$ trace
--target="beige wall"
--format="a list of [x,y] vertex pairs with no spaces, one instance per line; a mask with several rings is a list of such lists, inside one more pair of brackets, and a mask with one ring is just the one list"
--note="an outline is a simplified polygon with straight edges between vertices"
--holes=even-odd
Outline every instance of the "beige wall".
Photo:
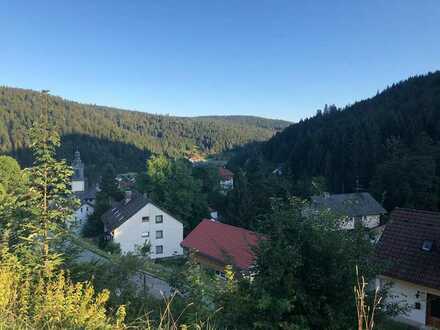
[[[431,294],[440,296],[440,291],[417,285],[412,283],[391,278],[383,276],[379,276],[377,282],[377,284],[381,287],[387,283],[392,285],[386,301],[400,304],[402,306],[407,305],[411,308],[406,315],[400,315],[396,317],[396,319],[417,326],[425,325],[426,320],[427,298],[427,294]],[[414,309],[416,303],[420,303],[420,309]]]

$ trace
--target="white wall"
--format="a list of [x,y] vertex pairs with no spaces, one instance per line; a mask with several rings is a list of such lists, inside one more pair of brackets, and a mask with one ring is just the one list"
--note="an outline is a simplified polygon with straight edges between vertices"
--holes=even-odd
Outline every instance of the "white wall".
[[222,180],[220,181],[220,185],[223,190],[229,190],[233,188],[233,178],[232,178],[228,180]]
[[71,184],[72,192],[77,192],[86,190],[85,189],[85,182],[83,181],[72,181]]
[[[183,225],[177,220],[150,203],[140,210],[128,220],[115,230],[113,238],[115,242],[120,244],[122,253],[132,252],[136,252],[136,246],[142,246],[146,240],[149,240],[151,247],[151,253],[150,257],[153,259],[174,256],[183,254],[183,250],[180,244],[183,239]],[[163,223],[155,223],[155,215],[163,215]],[[163,253],[157,255],[155,252],[158,245],[163,245]],[[163,238],[156,240],[156,231],[163,230]],[[142,222],[142,217],[149,216],[149,222]],[[141,237],[144,232],[149,232],[149,238]]]
[[210,214],[211,219],[217,220],[218,218],[218,211],[211,211]]
[[[380,225],[380,215],[370,215],[368,216],[363,216],[362,219],[362,223],[364,227],[369,228],[374,228]],[[354,229],[354,218],[348,218],[343,220],[343,222],[341,226],[342,229]]]
[[[438,295],[440,295],[440,291],[435,290],[420,286],[407,282],[389,278],[382,276],[377,279],[381,287],[386,283],[392,283],[386,302],[391,303],[398,303],[404,306],[406,304],[411,308],[407,313],[407,315],[400,315],[396,317],[396,319],[417,326],[425,325],[426,319],[427,297],[427,293]],[[415,309],[416,302],[420,303],[420,309]]]
[[368,228],[374,228],[380,225],[380,215],[370,215],[365,217],[364,217],[362,221],[363,221],[363,225]]
[[94,212],[94,208],[91,205],[87,204],[83,204],[74,212],[73,217],[73,227],[72,225],[73,230],[79,233],[89,217]]

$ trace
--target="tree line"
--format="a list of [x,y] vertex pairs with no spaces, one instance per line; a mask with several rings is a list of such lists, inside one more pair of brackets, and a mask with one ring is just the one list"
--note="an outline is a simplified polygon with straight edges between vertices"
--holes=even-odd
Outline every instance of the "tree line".
[[[57,152],[57,157],[71,159],[74,151],[80,150],[86,164],[90,167],[88,173],[96,174],[107,162],[113,164],[118,172],[142,170],[149,154],[164,154],[170,157],[180,157],[185,155],[196,147],[204,154],[217,154],[252,141],[268,139],[276,132],[287,126],[288,122],[247,116],[183,117],[177,117],[121,110],[107,107],[77,103],[50,95],[48,99],[49,115],[53,120],[62,139],[62,146]],[[0,154],[9,154],[18,159],[22,165],[29,166],[32,162],[31,154],[28,149],[30,142],[27,133],[40,114],[42,106],[42,98],[40,93],[34,91],[0,86]]]
[[335,193],[353,192],[360,188],[371,192],[389,211],[397,206],[435,210],[439,209],[440,148],[440,71],[414,77],[393,85],[371,98],[340,109],[335,106],[326,106],[314,116],[292,125],[266,142],[245,148],[231,161],[231,165],[248,171],[255,159],[263,159],[267,168],[266,174],[281,167],[284,178],[296,187],[296,192],[303,196],[307,196],[311,193],[310,184],[317,179],[322,182],[328,191]]

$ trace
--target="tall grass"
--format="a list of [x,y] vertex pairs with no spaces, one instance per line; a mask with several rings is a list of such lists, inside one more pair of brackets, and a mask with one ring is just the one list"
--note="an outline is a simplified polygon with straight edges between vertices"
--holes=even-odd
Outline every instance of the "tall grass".
[[358,267],[356,267],[356,275],[357,279],[356,284],[354,288],[354,292],[356,301],[356,306],[358,325],[358,330],[373,330],[375,324],[374,319],[375,313],[382,299],[378,293],[380,288],[376,287],[374,295],[373,301],[370,306],[366,301],[367,296],[366,292],[367,284],[363,276],[359,275]]

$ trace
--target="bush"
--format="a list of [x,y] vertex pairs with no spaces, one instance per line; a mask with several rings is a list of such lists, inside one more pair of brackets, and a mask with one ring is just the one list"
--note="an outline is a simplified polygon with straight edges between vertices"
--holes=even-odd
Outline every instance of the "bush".
[[59,271],[45,277],[36,277],[13,256],[6,253],[0,262],[0,318],[0,329],[124,329],[125,307],[121,306],[117,311],[114,318],[107,315],[106,304],[110,293],[106,290],[96,293],[92,285],[88,282],[73,283],[65,272]]

